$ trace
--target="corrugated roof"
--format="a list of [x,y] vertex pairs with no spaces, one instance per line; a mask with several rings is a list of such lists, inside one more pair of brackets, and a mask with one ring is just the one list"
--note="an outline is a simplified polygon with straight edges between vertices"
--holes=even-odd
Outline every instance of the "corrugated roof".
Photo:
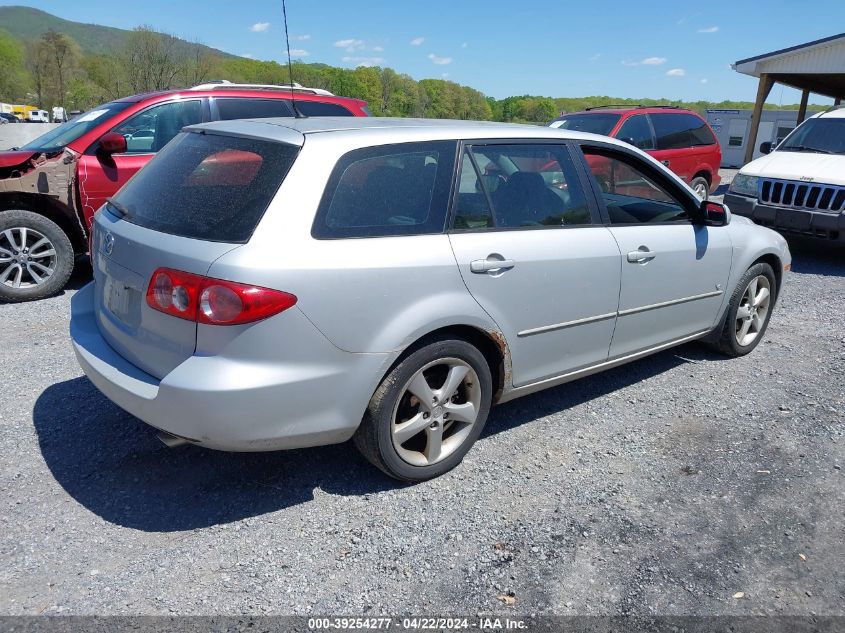
[[845,33],[839,33],[841,34],[831,36],[806,43],[786,48],[744,59],[736,61],[735,65],[743,64],[754,61],[760,60],[764,58],[772,57],[825,43],[834,41],[841,38],[845,38]]

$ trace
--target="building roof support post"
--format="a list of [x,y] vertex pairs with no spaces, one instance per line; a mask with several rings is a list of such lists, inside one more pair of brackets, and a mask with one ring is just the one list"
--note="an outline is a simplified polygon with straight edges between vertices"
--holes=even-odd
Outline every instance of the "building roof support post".
[[805,120],[809,96],[810,92],[809,89],[803,89],[800,104],[797,117],[796,127],[802,123]]
[[765,73],[760,75],[757,94],[752,115],[751,123],[748,140],[745,152],[744,163],[751,162],[757,139],[759,126],[764,102],[768,96],[774,84],[774,79]]

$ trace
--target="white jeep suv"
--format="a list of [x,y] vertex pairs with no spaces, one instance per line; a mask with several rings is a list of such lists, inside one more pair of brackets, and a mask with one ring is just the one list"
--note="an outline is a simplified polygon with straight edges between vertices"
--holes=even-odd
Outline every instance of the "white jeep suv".
[[769,143],[763,143],[760,149],[768,154],[745,165],[734,178],[724,199],[732,213],[750,217],[756,223],[783,231],[803,234],[845,242],[845,108],[840,107],[815,115],[800,125],[773,150]]

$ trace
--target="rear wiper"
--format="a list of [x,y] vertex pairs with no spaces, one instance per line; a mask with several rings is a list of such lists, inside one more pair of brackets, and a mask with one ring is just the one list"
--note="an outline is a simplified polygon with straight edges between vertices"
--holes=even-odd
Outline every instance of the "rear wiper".
[[116,201],[111,197],[107,197],[106,201],[115,211],[119,212],[115,215],[119,215],[119,217],[126,217],[129,213],[128,209],[120,203]]
[[819,148],[812,147],[801,145],[796,146],[792,146],[781,148],[788,151],[801,151],[821,153],[828,154],[833,154],[834,152],[827,150]]

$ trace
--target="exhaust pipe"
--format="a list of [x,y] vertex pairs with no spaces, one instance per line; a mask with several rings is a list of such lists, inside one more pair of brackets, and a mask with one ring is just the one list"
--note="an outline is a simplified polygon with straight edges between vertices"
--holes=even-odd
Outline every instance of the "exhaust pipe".
[[163,444],[169,448],[176,448],[190,443],[188,439],[171,434],[161,430],[157,435],[157,437]]

